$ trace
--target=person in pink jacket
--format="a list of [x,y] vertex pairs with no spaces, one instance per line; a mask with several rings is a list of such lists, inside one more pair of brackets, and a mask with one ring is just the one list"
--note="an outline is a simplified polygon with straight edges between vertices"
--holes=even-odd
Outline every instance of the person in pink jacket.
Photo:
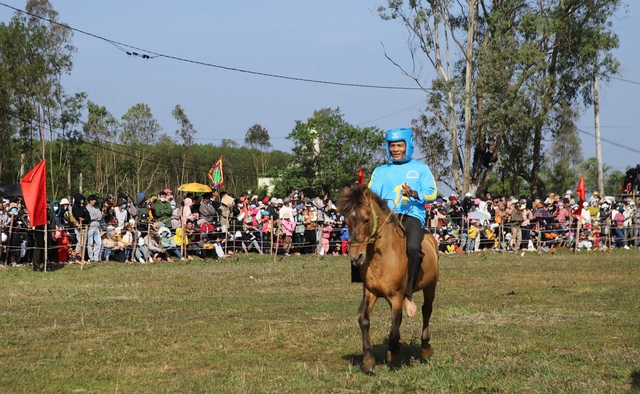
[[332,229],[332,222],[330,221],[325,221],[322,230],[322,248],[325,255],[328,253],[329,249],[329,241],[333,227]]
[[192,214],[191,207],[193,203],[192,199],[187,197],[183,201],[182,218],[182,222],[186,225],[187,220],[192,220],[194,219]]
[[289,212],[288,211],[280,221],[280,226],[284,234],[284,243],[285,255],[288,256],[292,245],[292,238],[293,232],[295,228],[295,222],[293,221]]

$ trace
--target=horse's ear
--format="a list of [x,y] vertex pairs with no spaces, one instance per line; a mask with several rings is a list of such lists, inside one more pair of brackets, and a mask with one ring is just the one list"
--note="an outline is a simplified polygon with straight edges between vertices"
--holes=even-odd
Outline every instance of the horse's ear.
[[369,187],[365,188],[365,190],[363,194],[365,198],[365,199],[370,200],[371,196],[371,192],[369,188],[367,188]]

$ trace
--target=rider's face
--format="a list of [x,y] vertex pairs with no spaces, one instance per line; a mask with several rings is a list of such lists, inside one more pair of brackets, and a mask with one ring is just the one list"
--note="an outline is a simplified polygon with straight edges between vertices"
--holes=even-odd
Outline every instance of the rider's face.
[[406,143],[403,141],[397,141],[395,142],[390,142],[389,145],[389,149],[391,156],[394,160],[400,160],[405,156],[406,152]]

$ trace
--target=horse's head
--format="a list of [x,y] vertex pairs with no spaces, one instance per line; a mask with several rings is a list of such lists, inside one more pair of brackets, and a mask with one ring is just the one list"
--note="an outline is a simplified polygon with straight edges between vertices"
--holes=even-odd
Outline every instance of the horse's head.
[[371,192],[366,185],[356,185],[349,188],[345,188],[338,200],[338,208],[343,214],[349,230],[350,242],[349,251],[349,255],[353,264],[357,266],[363,265],[367,258],[367,250],[369,245],[373,243],[377,234],[378,224],[378,216],[373,205],[378,205],[378,203],[374,198],[375,194]]

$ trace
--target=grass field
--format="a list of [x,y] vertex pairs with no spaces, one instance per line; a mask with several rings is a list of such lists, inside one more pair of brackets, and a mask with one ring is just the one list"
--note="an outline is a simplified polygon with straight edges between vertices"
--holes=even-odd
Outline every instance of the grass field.
[[349,260],[343,257],[290,257],[273,262],[269,256],[244,256],[219,262],[165,263],[148,265],[94,264],[81,269],[76,264],[48,273],[34,273],[27,267],[0,269],[0,329],[0,392],[216,393],[221,392],[519,392],[523,393],[592,392],[612,393],[640,391],[640,253],[636,251],[545,255],[486,254],[442,256],[441,274],[431,327],[434,356],[427,364],[418,362],[421,318],[404,318],[401,330],[404,342],[400,365],[390,366],[383,363],[390,320],[387,303],[379,302],[372,317],[372,339],[378,364],[372,376],[360,372],[361,338],[356,312],[361,298],[361,285],[349,283]]

